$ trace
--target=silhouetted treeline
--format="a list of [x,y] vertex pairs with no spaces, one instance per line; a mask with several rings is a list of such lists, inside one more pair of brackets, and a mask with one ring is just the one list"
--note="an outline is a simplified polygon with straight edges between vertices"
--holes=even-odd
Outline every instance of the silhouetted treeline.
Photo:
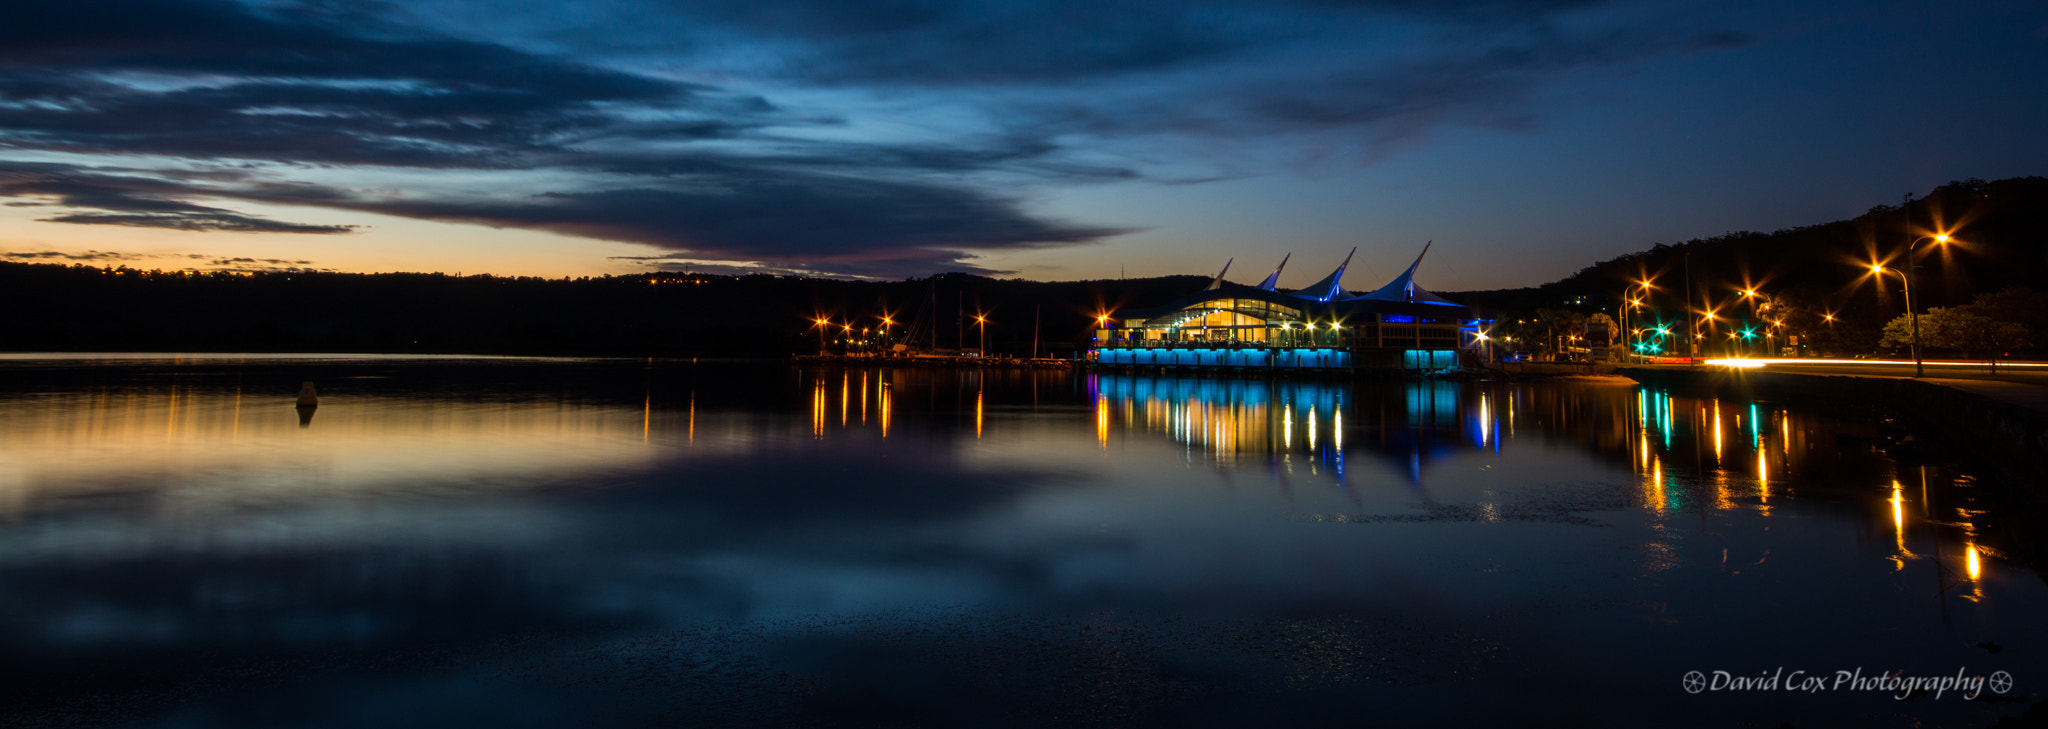
[[567,279],[406,273],[216,273],[119,269],[0,262],[0,303],[12,314],[0,338],[0,349],[12,351],[218,351],[541,354],[643,356],[774,355],[817,351],[817,317],[833,322],[827,341],[841,339],[848,324],[878,337],[887,312],[893,339],[929,347],[935,326],[939,348],[980,345],[974,315],[988,315],[988,340],[994,352],[1025,356],[1032,348],[1034,308],[1042,309],[1041,335],[1046,353],[1069,353],[1089,335],[1096,314],[1121,304],[1147,305],[1174,298],[1207,282],[1198,276],[1046,283],[951,274],[891,283],[763,275],[733,276],[664,273]]
[[[834,322],[825,339],[836,352],[848,325],[877,334],[887,313],[895,340],[943,348],[980,344],[974,314],[987,313],[990,350],[1017,356],[1031,351],[1035,309],[1046,354],[1064,354],[1086,340],[1095,315],[1120,306],[1155,306],[1197,289],[1208,281],[1202,276],[1038,283],[953,273],[893,283],[762,275],[742,276],[666,273],[567,279],[432,274],[232,273],[158,272],[40,264],[0,263],[0,302],[10,314],[0,349],[15,351],[285,351],[549,354],[642,356],[777,355],[817,350],[819,316]],[[1976,295],[2018,286],[2048,289],[2048,177],[1950,183],[1904,207],[1879,206],[1852,220],[1766,233],[1737,233],[1652,248],[1592,265],[1565,279],[1531,288],[1446,294],[1508,322],[1556,311],[1614,314],[1629,281],[1655,278],[1643,314],[1682,323],[1689,261],[1693,308],[1748,315],[1740,291],[1758,291],[1833,351],[1868,351],[1876,347],[1884,323],[1904,310],[1897,279],[1887,275],[1881,291],[1867,267],[1875,261],[1896,267],[1908,243],[1925,233],[1952,232],[1956,242],[1923,251],[1915,302],[1919,309],[1966,304]]]
[[1544,309],[1616,315],[1629,282],[1653,277],[1655,287],[1646,303],[1665,321],[1682,325],[1689,263],[1693,308],[1749,318],[1745,289],[1779,303],[1779,310],[1795,312],[1800,324],[1828,347],[1839,352],[1869,352],[1877,347],[1884,323],[1905,311],[1899,278],[1885,273],[1882,288],[1868,267],[1874,262],[1900,269],[1908,245],[1921,236],[1950,232],[1952,243],[1919,242],[1919,268],[1912,297],[1917,310],[1968,304],[1974,297],[2015,287],[2048,289],[2048,177],[2026,177],[1994,181],[1972,180],[1950,183],[1904,206],[1878,206],[1853,219],[1766,233],[1743,232],[1667,245],[1597,263],[1559,281],[1532,288],[1446,293],[1447,298],[1491,310],[1505,321],[1534,317]]

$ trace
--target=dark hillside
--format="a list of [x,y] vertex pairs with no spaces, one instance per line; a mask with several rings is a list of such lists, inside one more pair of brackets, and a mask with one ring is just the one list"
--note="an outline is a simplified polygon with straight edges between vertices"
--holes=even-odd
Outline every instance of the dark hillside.
[[[1198,277],[1041,283],[955,274],[898,282],[869,282],[791,277],[662,274],[566,279],[403,273],[205,273],[0,263],[0,304],[11,314],[0,338],[0,351],[229,351],[552,354],[639,356],[779,354],[817,350],[817,317],[880,331],[885,312],[892,317],[891,335],[930,346],[936,301],[938,346],[954,347],[963,331],[969,347],[979,342],[972,315],[987,311],[991,349],[1029,354],[1035,306],[1042,306],[1041,332],[1048,350],[1069,350],[1103,307],[1171,298],[1206,281]],[[957,326],[956,312],[965,308],[966,326]]]
[[1615,314],[1629,282],[1651,277],[1656,287],[1647,303],[1662,321],[1682,322],[1689,262],[1693,308],[1747,315],[1748,303],[1741,292],[1753,289],[1818,335],[1859,340],[1841,343],[1849,349],[1870,350],[1883,323],[1905,311],[1899,279],[1886,274],[1882,292],[1868,266],[1874,262],[1900,267],[1908,244],[1923,235],[1950,232],[1955,240],[1945,246],[1921,240],[1915,304],[1919,310],[1968,304],[1975,296],[2018,286],[2039,290],[2048,287],[2048,178],[2028,177],[1989,182],[1972,180],[1947,184],[1904,206],[1878,206],[1853,219],[1767,233],[1741,232],[1652,248],[1596,263],[1562,280],[1531,288],[1449,293],[1451,299],[1492,310],[1505,321],[1536,317],[1541,310]]
[[[992,351],[1029,354],[1035,314],[1046,354],[1064,353],[1086,339],[1095,314],[1121,306],[1150,306],[1174,299],[1208,282],[1204,276],[1038,283],[954,273],[892,283],[759,275],[658,274],[561,279],[407,273],[208,273],[0,263],[0,304],[9,315],[0,335],[0,351],[227,351],[556,354],[659,356],[804,353],[818,349],[817,317],[879,333],[886,313],[896,340],[945,348],[980,343],[972,315],[987,312]],[[1666,245],[1594,264],[1563,280],[1531,288],[1448,293],[1449,298],[1490,311],[1506,326],[1541,317],[1614,315],[1628,282],[1651,276],[1656,284],[1638,319],[1682,323],[1688,262],[1695,307],[1748,316],[1747,288],[1776,306],[1774,317],[1829,341],[1831,348],[1870,351],[1884,322],[1904,310],[1897,279],[1888,277],[1881,293],[1867,267],[1871,261],[1897,261],[1912,238],[1939,231],[1953,232],[1956,242],[1925,251],[1916,298],[1919,309],[1966,304],[1975,296],[2017,286],[2048,290],[2048,177],[1950,183],[1903,207],[1878,206],[1855,219],[1767,233],[1738,233]]]

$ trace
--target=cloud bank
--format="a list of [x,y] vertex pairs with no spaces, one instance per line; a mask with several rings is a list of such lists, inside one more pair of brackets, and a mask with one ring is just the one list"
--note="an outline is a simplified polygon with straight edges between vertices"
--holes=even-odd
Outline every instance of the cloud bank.
[[687,259],[820,274],[895,277],[953,270],[989,272],[974,261],[993,252],[1100,243],[1130,229],[1048,217],[1031,202],[1045,186],[1214,179],[1180,161],[1159,162],[1162,138],[1333,134],[1381,149],[1456,123],[1512,128],[1530,123],[1529,91],[1557,75],[1632,58],[1742,42],[1740,36],[1584,22],[1598,4],[1570,1],[1205,3],[989,2],[602,2],[520,6],[455,1],[404,5],[188,0],[87,0],[0,8],[0,194],[9,205],[51,207],[47,222],[258,234],[349,235],[357,226],[296,223],[248,213],[239,205],[288,205],[553,233],[646,245]]

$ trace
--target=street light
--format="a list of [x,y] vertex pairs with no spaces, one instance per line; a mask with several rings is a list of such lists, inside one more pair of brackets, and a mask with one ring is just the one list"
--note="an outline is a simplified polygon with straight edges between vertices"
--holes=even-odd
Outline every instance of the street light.
[[1920,236],[1909,243],[1904,272],[1884,268],[1881,264],[1872,264],[1870,268],[1874,274],[1881,274],[1889,272],[1901,276],[1912,335],[1911,347],[1915,362],[1915,377],[1924,377],[1924,362],[1920,348],[1920,340],[1917,313],[1912,301],[1911,292],[1916,264],[1915,260],[1918,242],[1931,240],[1940,243],[1950,242],[1951,238],[1948,233]]
[[[1624,328],[1634,334],[1633,311],[1641,306],[1643,300],[1648,298],[1650,289],[1655,288],[1650,278],[1642,281],[1632,282],[1630,286],[1625,288],[1623,298],[1629,305],[1623,312],[1622,324]],[[1637,289],[1642,289],[1642,298],[1638,298],[1630,293]],[[1638,353],[1641,347],[1637,347]]]
[[826,354],[825,333],[829,325],[829,321],[823,317],[815,320],[819,333],[820,351],[820,355]]
[[1873,273],[1880,275],[1886,273],[1891,273],[1899,276],[1904,286],[1904,294],[1912,331],[1911,347],[1916,367],[1916,377],[1924,376],[1924,371],[1920,350],[1919,331],[1917,325],[1917,315],[1913,309],[1911,289],[1911,276],[1896,270],[1887,269],[1879,264],[1874,264],[1869,267]]
[[[1759,308],[1758,300],[1759,292],[1753,288],[1744,288],[1739,290],[1743,298],[1747,300],[1749,315],[1744,321],[1744,326],[1753,326],[1753,321],[1757,319],[1760,308],[1768,308],[1768,302]],[[1747,355],[1753,353],[1753,338],[1746,329],[1745,335],[1741,337],[1743,354]]]
[[977,314],[976,319],[980,336],[980,356],[987,357],[986,346],[986,335],[985,326],[987,320],[985,315]]
[[[1932,239],[1938,243],[1946,243],[1951,239],[1947,233],[1917,237],[1908,248],[1905,278],[1909,292],[1916,268],[1915,253],[1919,242]],[[1913,349],[1916,367],[1916,377],[1924,377],[1924,366],[1919,345],[1919,331],[1917,323],[1917,313],[1914,309],[1908,292],[1906,299],[1913,335]]]

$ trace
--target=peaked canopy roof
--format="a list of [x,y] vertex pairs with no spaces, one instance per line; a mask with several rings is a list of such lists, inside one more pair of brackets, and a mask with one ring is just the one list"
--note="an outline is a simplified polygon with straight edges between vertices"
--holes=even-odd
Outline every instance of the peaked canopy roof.
[[1357,248],[1354,247],[1343,262],[1333,272],[1323,279],[1305,288],[1291,292],[1291,294],[1324,302],[1349,298],[1350,293],[1341,287],[1341,280]]
[[1291,251],[1283,259],[1272,274],[1271,274],[1257,287],[1265,291],[1272,291],[1276,290],[1278,279],[1291,256]]
[[1226,282],[1224,278],[1230,266],[1234,261],[1234,257],[1229,259],[1205,290],[1213,290],[1221,288]]
[[1369,293],[1359,295],[1346,291],[1340,282],[1356,249],[1329,276],[1306,288],[1284,292],[1274,290],[1278,275],[1291,255],[1284,257],[1280,267],[1258,287],[1236,284],[1222,280],[1230,264],[1206,287],[1165,305],[1124,310],[1119,317],[1148,318],[1204,305],[1208,301],[1228,299],[1255,299],[1301,309],[1312,318],[1326,316],[1345,317],[1375,312],[1436,317],[1450,316],[1465,318],[1472,314],[1470,307],[1444,299],[1415,283],[1415,277],[1432,241],[1403,273],[1385,285]]
[[1414,276],[1433,241],[1430,241],[1406,271],[1383,287],[1355,298],[1370,300],[1416,302],[1446,304],[1454,304],[1436,295],[1415,283]]

